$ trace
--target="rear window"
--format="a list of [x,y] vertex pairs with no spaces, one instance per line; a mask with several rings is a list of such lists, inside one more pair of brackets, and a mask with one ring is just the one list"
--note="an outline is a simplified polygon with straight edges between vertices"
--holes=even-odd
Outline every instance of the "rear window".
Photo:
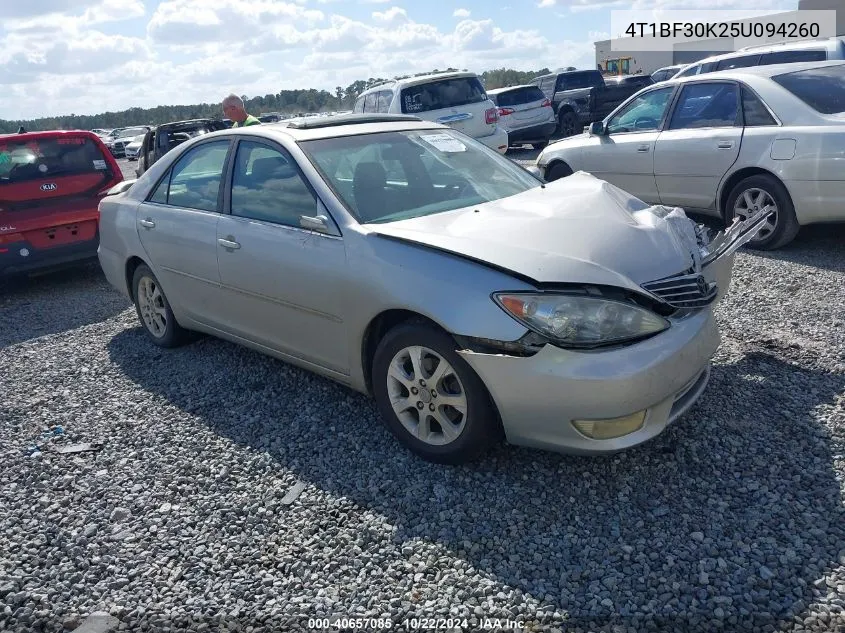
[[498,106],[503,107],[521,105],[538,101],[542,101],[547,98],[539,87],[533,86],[499,93],[495,101]]
[[822,68],[804,70],[775,76],[773,80],[818,112],[825,114],[832,114],[845,112],[845,65],[836,65]]
[[459,77],[461,78],[446,79],[408,87],[402,90],[401,95],[402,113],[417,113],[483,102],[487,99],[484,88],[477,77]]
[[20,182],[54,177],[107,171],[110,167],[102,153],[92,140],[82,137],[65,136],[56,138],[45,138],[25,140],[0,139],[0,184]]

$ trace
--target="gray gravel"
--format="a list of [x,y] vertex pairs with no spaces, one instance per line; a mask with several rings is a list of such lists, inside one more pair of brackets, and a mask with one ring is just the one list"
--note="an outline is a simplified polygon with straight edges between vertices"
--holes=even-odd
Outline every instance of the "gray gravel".
[[[128,630],[205,630],[224,620],[234,630],[272,631],[306,629],[309,616],[393,617],[397,631],[405,617],[461,617],[476,631],[481,618],[526,619],[526,631],[845,631],[845,326],[845,226],[805,231],[793,245],[773,255],[739,254],[731,293],[718,312],[724,335],[709,388],[697,407],[663,435],[644,447],[608,458],[577,458],[503,446],[472,467],[450,468],[420,462],[401,449],[382,427],[372,402],[339,386],[236,346],[208,338],[176,351],[161,351],[146,341],[127,302],[107,286],[96,265],[0,290],[0,455],[4,469],[0,495],[0,631],[59,631],[73,628],[95,611],[110,613]],[[55,424],[65,431],[32,457],[29,446]],[[97,451],[57,455],[50,446],[89,442]]]

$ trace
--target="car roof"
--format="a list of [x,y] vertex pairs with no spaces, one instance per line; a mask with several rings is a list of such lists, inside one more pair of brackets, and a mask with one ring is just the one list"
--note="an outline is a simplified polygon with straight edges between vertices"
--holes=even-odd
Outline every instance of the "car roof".
[[706,63],[717,62],[726,59],[732,59],[757,54],[784,51],[815,49],[828,49],[843,46],[843,41],[838,37],[832,37],[820,39],[804,40],[793,42],[781,42],[762,44],[746,47],[733,51],[711,56],[691,63],[684,66],[685,68]]
[[101,138],[94,132],[87,130],[47,130],[45,131],[38,131],[19,133],[14,133],[0,134],[0,140],[4,141],[15,140],[34,140],[52,138],[65,135],[82,136],[98,140]]
[[783,74],[818,68],[840,66],[845,66],[845,60],[829,60],[827,61],[805,62],[796,62],[770,65],[754,66],[716,71],[702,74],[670,79],[657,85],[662,86],[693,81],[703,81],[715,79],[740,79],[744,77],[772,77]]

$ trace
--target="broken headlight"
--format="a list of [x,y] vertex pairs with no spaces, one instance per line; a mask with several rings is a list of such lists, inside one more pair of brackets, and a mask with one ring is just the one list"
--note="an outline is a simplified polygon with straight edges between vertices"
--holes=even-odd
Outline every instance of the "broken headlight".
[[506,312],[526,327],[563,346],[580,347],[592,347],[621,343],[643,338],[661,332],[669,327],[669,322],[654,312],[634,304],[600,297],[565,294],[529,293],[495,293],[492,298]]

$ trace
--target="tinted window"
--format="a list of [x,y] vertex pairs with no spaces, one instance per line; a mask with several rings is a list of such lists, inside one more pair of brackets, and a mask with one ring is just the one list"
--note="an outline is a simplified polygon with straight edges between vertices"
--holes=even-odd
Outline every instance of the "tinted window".
[[500,107],[504,107],[527,104],[547,99],[542,91],[536,87],[521,88],[500,93],[497,95],[498,99],[495,103]]
[[603,79],[600,73],[596,71],[563,74],[558,77],[557,90],[567,90],[587,88],[597,86],[603,84]]
[[702,66],[701,64],[697,64],[683,70],[675,75],[678,77],[685,77],[695,75],[700,73]]
[[685,86],[675,108],[670,125],[670,129],[683,129],[733,126],[738,123],[737,88],[734,83],[704,83]]
[[845,112],[845,65],[836,65],[815,69],[811,69],[779,75],[772,79],[820,113],[829,114]]
[[285,152],[255,142],[241,142],[238,147],[234,169],[231,200],[231,215],[272,222],[285,225],[299,227],[301,216],[315,216],[317,208],[316,198],[306,184],[292,158]]
[[392,102],[393,92],[388,90],[389,91],[382,91],[378,92],[377,107],[377,111],[380,113],[388,113]]
[[97,145],[88,138],[71,136],[56,138],[47,138],[27,140],[18,140],[11,136],[0,139],[0,183],[13,183],[62,176],[92,173],[105,173],[109,171],[109,166]]
[[365,96],[364,112],[374,112],[377,110],[378,100],[378,93],[373,92]]
[[618,133],[638,132],[656,130],[664,116],[673,88],[669,87],[653,90],[638,96],[609,120],[607,128],[609,134]]
[[353,108],[353,112],[360,113],[364,113],[364,106],[365,98],[366,97],[362,96],[357,98]]
[[408,87],[401,91],[401,105],[403,113],[418,113],[482,102],[486,100],[485,91],[478,77],[459,77],[461,78],[446,79]]
[[760,63],[762,65],[770,65],[782,63],[790,63],[812,61],[823,61],[827,59],[827,52],[823,49],[808,49],[806,50],[786,50],[763,54]]
[[743,86],[742,91],[742,104],[745,126],[750,127],[776,125],[777,123],[760,99],[751,91]]
[[539,186],[540,182],[516,164],[476,141],[452,130],[424,130],[355,135],[300,142],[300,146],[353,215],[362,223],[399,221],[406,218],[429,215],[509,197]]
[[218,207],[218,196],[224,167],[229,146],[229,140],[221,140],[194,147],[178,160],[172,171],[166,203],[173,206],[209,211],[216,211]]
[[714,65],[716,66],[712,70],[716,71],[755,66],[760,58],[759,54],[740,56],[721,60]]

